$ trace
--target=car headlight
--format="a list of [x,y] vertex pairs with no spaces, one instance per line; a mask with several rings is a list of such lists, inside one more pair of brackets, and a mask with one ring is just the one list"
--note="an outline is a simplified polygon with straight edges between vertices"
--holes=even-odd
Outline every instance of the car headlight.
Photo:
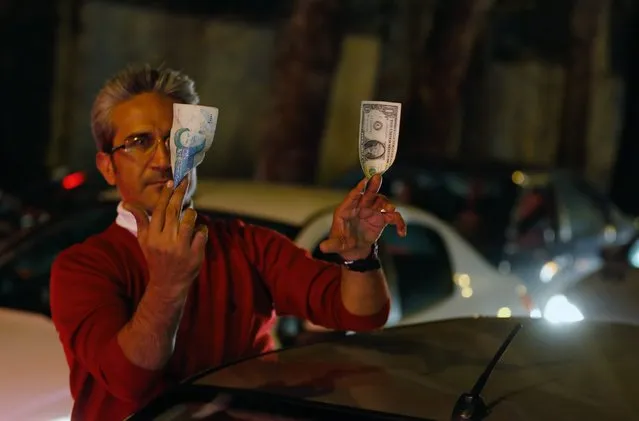
[[635,240],[629,249],[628,254],[628,259],[630,264],[635,268],[639,268],[639,241]]
[[543,312],[543,317],[548,321],[552,323],[565,323],[576,322],[584,320],[582,312],[563,295],[554,295],[547,302]]

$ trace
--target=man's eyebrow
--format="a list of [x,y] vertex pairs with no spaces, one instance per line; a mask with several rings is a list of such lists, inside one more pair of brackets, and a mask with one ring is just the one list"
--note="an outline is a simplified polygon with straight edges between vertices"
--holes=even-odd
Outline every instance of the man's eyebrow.
[[[152,131],[147,131],[141,130],[143,131],[138,131],[131,133],[125,137],[124,136],[124,141],[134,139],[132,138],[139,137],[154,137],[154,135]],[[170,129],[162,133],[162,139],[169,138],[171,133]]]
[[139,131],[131,133],[124,138],[126,139],[130,139],[139,136],[152,136],[152,134],[148,131]]

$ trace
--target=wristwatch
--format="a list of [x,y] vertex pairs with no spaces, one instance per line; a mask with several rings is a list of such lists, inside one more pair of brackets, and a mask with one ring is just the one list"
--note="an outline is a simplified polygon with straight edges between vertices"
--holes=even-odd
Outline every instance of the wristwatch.
[[371,246],[371,250],[369,254],[366,258],[362,259],[354,260],[345,260],[341,263],[347,269],[351,271],[360,272],[365,272],[370,271],[377,270],[381,268],[381,263],[378,257],[378,244],[374,242]]

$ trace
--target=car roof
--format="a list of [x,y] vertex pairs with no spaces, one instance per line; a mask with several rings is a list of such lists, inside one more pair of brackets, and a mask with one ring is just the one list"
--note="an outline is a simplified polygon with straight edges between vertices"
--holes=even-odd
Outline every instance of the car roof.
[[[345,197],[347,190],[331,189],[299,185],[260,182],[249,180],[230,180],[198,178],[196,192],[194,196],[195,207],[204,211],[225,212],[256,218],[266,219],[299,227],[319,212],[336,207]],[[101,200],[108,201],[114,201],[119,200],[119,194],[114,188],[101,193]]]
[[487,175],[497,175],[502,174],[509,177],[512,172],[519,171],[527,173],[549,173],[557,170],[550,166],[531,163],[510,161],[497,159],[484,160],[478,161],[471,158],[454,158],[456,159],[437,157],[424,157],[414,154],[398,157],[393,168],[397,167],[418,168],[430,169],[440,171],[451,171],[473,173],[479,173]]
[[[14,420],[37,419],[50,419],[62,413],[63,408],[68,411],[73,403],[68,385],[69,373],[67,362],[54,325],[49,318],[38,314],[0,307],[0,366],[2,370],[3,382],[0,388],[0,418]],[[44,415],[47,411],[49,416]]]
[[328,404],[352,406],[362,409],[430,419],[448,419],[459,396],[471,389],[513,327],[520,322],[523,326],[496,367],[483,392],[488,403],[503,400],[492,410],[491,419],[500,420],[520,419],[524,413],[526,420],[569,419],[592,420],[633,418],[639,409],[639,402],[631,398],[639,392],[639,366],[636,362],[636,351],[639,347],[639,327],[612,323],[584,322],[554,325],[542,319],[516,319],[470,318],[441,321],[388,329],[368,334],[356,334],[337,340],[289,349],[264,355],[218,369],[193,380],[191,384],[240,389],[247,389]]

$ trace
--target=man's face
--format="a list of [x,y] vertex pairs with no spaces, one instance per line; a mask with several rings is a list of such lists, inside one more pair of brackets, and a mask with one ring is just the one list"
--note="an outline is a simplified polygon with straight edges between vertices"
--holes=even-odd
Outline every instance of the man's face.
[[173,118],[173,105],[175,101],[168,97],[157,93],[143,93],[115,106],[110,117],[115,129],[114,148],[125,144],[134,145],[146,145],[142,147],[135,147],[118,149],[111,155],[101,152],[97,154],[96,161],[98,168],[108,183],[117,187],[124,201],[133,203],[143,207],[150,213],[154,209],[163,187],[172,176],[170,157],[170,152],[167,147]]

